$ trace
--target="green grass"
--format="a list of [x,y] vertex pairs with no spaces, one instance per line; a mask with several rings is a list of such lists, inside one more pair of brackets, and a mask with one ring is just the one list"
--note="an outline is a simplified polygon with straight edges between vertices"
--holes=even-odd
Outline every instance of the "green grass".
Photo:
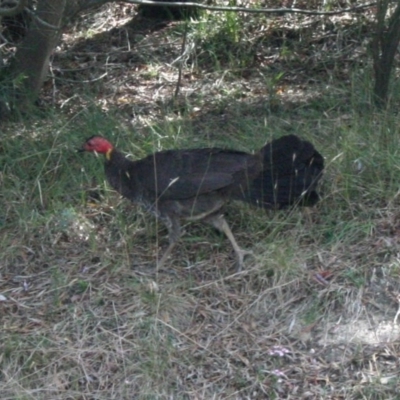
[[[323,199],[309,216],[297,210],[266,213],[243,205],[229,205],[227,215],[239,243],[256,254],[246,260],[247,269],[238,275],[232,268],[231,250],[225,238],[216,234],[207,226],[188,224],[186,235],[175,251],[165,271],[155,271],[154,261],[160,246],[166,245],[165,232],[153,218],[115,195],[104,182],[102,160],[87,154],[77,154],[75,150],[83,139],[95,132],[103,133],[134,157],[142,157],[153,149],[190,147],[196,137],[195,147],[213,145],[209,136],[197,136],[188,124],[181,130],[178,122],[153,124],[143,134],[120,128],[107,136],[107,126],[116,126],[118,114],[103,117],[95,110],[85,114],[79,131],[69,119],[60,116],[61,133],[55,136],[56,119],[39,133],[25,128],[23,139],[8,132],[1,155],[4,171],[2,178],[2,199],[7,206],[2,210],[2,276],[20,276],[12,285],[2,278],[2,293],[6,298],[3,334],[2,380],[7,398],[25,396],[20,388],[40,398],[81,392],[96,394],[100,398],[129,398],[132,389],[142,399],[179,395],[182,390],[197,390],[209,382],[205,368],[212,368],[215,374],[231,368],[232,373],[222,386],[214,386],[206,393],[222,395],[265,389],[271,399],[283,389],[273,371],[290,370],[289,359],[258,357],[277,343],[297,357],[303,372],[307,375],[308,356],[297,349],[295,337],[320,337],[324,326],[335,323],[336,318],[355,318],[350,310],[368,284],[373,268],[381,268],[374,246],[381,234],[386,238],[395,227],[398,172],[397,139],[386,133],[394,129],[396,120],[376,113],[374,130],[369,129],[366,121],[354,112],[351,127],[337,127],[332,121],[315,115],[306,122],[295,121],[297,134],[311,140],[326,157],[326,173],[322,185]],[[260,136],[260,124],[251,117],[238,121],[238,128],[214,141],[221,146],[257,149],[269,138],[285,134],[284,121],[270,117]],[[86,203],[88,189],[98,191],[101,199],[92,207]],[[314,276],[328,270],[330,286],[323,286]],[[246,378],[253,365],[263,372],[253,381]],[[110,390],[108,382],[110,374],[121,381],[121,385]],[[396,247],[384,249],[387,264],[395,255]],[[357,398],[357,391],[348,386],[344,392],[348,398]],[[323,135],[314,137],[312,127],[316,120]],[[357,158],[363,164],[360,172],[353,164]],[[12,303],[21,307],[19,315],[14,313]],[[50,392],[42,389],[52,381]],[[183,388],[181,370],[187,378]],[[100,131],[98,117],[106,128]],[[392,273],[391,280],[397,283],[398,276]],[[11,131],[20,129],[16,123]],[[331,392],[324,388],[325,397]]]
[[[134,87],[144,97],[135,100],[129,110],[107,99],[114,89],[104,84],[104,95],[99,102],[97,86],[91,95],[86,88],[76,88],[80,100],[69,109],[54,110],[43,117],[4,125],[0,147],[0,297],[0,381],[3,399],[107,399],[278,398],[297,399],[308,393],[312,398],[395,399],[399,389],[397,380],[398,328],[393,322],[397,309],[399,235],[399,118],[393,110],[379,112],[370,107],[368,72],[349,72],[350,85],[327,75],[327,85],[309,85],[300,99],[282,96],[275,89],[281,85],[285,94],[289,70],[276,82],[277,72],[264,69],[247,82],[251,96],[239,97],[243,90],[238,77],[220,81],[219,86],[210,84],[211,77],[223,78],[219,61],[211,60],[212,68],[198,73],[191,95],[181,99],[183,112],[177,112],[164,97],[149,101],[149,92],[155,97],[166,88],[171,96],[175,85],[156,80],[173,76],[175,69],[161,65],[152,87]],[[162,149],[215,146],[255,151],[267,141],[292,132],[311,141],[325,157],[326,169],[321,185],[322,200],[313,210],[287,210],[266,213],[241,204],[229,204],[225,213],[239,244],[255,254],[245,260],[246,268],[237,273],[230,243],[208,226],[194,223],[185,226],[186,233],[162,271],[155,268],[155,260],[167,243],[166,229],[149,214],[116,195],[105,183],[102,158],[75,152],[85,138],[97,133],[106,136],[134,160]],[[196,33],[205,39],[198,51],[209,51],[219,27],[234,43],[240,42],[240,28],[231,16],[211,16],[224,21],[208,32],[201,22]],[[279,106],[273,110],[265,101],[272,90]],[[393,104],[398,104],[397,91],[393,91]],[[141,106],[146,112],[134,114]],[[229,46],[223,50],[235,54]]]
[[[367,285],[369,266],[356,261],[362,254],[364,262],[371,262],[375,251],[367,245],[374,242],[384,213],[395,213],[394,205],[398,179],[396,140],[384,134],[395,124],[377,116],[379,129],[370,132],[362,119],[354,115],[352,129],[342,128],[339,137],[330,120],[319,119],[318,124],[325,135],[313,141],[326,156],[327,170],[323,185],[324,198],[311,216],[315,221],[311,222],[298,211],[265,214],[241,205],[230,205],[228,214],[239,242],[256,253],[255,257],[247,261],[248,269],[236,278],[230,266],[230,249],[224,237],[216,236],[208,227],[188,226],[188,234],[176,250],[168,268],[172,273],[159,271],[156,275],[153,268],[158,232],[154,220],[105,189],[101,160],[86,154],[75,154],[75,149],[83,138],[99,129],[90,123],[98,117],[88,114],[86,131],[77,132],[66,119],[62,122],[63,134],[53,137],[54,124],[38,136],[27,130],[23,139],[8,134],[2,154],[4,168],[2,197],[7,207],[3,209],[2,268],[4,275],[19,275],[28,282],[28,290],[20,292],[19,304],[25,304],[22,315],[34,321],[23,329],[28,332],[21,339],[17,326],[20,316],[6,313],[3,341],[2,375],[7,393],[18,393],[20,385],[29,391],[39,389],[50,379],[59,383],[50,393],[76,393],[82,390],[82,380],[89,379],[88,372],[111,368],[112,373],[131,383],[141,398],[179,393],[179,383],[174,381],[181,368],[187,369],[194,362],[198,369],[215,359],[217,370],[225,368],[224,342],[231,334],[242,338],[244,347],[249,335],[255,338],[262,332],[269,338],[262,346],[273,346],[275,326],[282,342],[287,327],[294,315],[298,314],[295,325],[300,331],[325,319],[329,321],[354,300],[359,290]],[[152,148],[158,149],[190,146],[191,131],[176,131],[176,123],[170,125],[171,135],[165,130],[166,125],[152,126],[144,137],[124,130],[110,137],[124,149],[142,157]],[[250,356],[238,356],[245,350],[238,346],[233,383],[235,390],[252,390],[268,381],[272,388],[278,385],[272,374],[252,383],[243,377],[241,357],[250,358],[258,365],[257,352],[249,345]],[[257,148],[259,126],[254,127],[251,117],[248,122],[240,121],[242,132],[234,131],[231,137],[225,136],[225,145],[240,142],[243,148]],[[330,269],[338,288],[321,298],[321,291],[327,290],[311,280],[314,273],[320,269]],[[106,398],[107,374],[105,370],[96,380],[85,382],[86,391]],[[103,191],[98,207],[87,207],[85,191],[93,188]],[[269,360],[268,370],[287,368],[285,360],[280,358],[278,363]],[[206,383],[207,378],[203,376],[187,382],[193,389]],[[365,160],[362,172],[354,171],[354,159]],[[4,281],[4,294],[11,303],[12,288]],[[312,139],[307,125],[297,134]],[[117,396],[129,396],[129,390],[120,386]],[[210,145],[209,140],[199,138],[195,146]],[[136,265],[149,265],[138,276]],[[279,136],[279,119],[277,121],[274,135]],[[46,398],[47,394],[39,391],[38,398]],[[252,327],[252,334],[240,327]],[[192,355],[178,348],[183,345]],[[268,328],[263,324],[265,320],[271,321]],[[108,125],[115,123],[110,115]],[[270,137],[266,126],[264,137]],[[166,243],[161,236],[158,243]]]

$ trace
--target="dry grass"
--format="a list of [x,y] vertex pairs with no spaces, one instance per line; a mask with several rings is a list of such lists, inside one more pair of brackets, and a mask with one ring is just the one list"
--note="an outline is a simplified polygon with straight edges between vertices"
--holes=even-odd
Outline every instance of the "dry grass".
[[[281,56],[278,67],[285,71],[285,80],[274,83],[274,75],[260,62],[238,72],[232,64],[218,71],[187,63],[179,102],[170,102],[176,83],[176,68],[171,64],[180,50],[179,25],[170,24],[157,30],[136,24],[136,29],[123,25],[129,18],[127,6],[115,5],[99,14],[91,38],[78,38],[72,30],[54,59],[53,72],[62,71],[80,54],[90,55],[79,79],[84,79],[88,70],[101,74],[104,67],[108,77],[85,88],[56,77],[55,105],[60,106],[51,117],[6,126],[0,149],[0,159],[4,167],[0,173],[0,230],[0,386],[3,399],[380,399],[399,399],[399,329],[400,213],[398,207],[399,158],[398,115],[359,111],[368,102],[367,87],[360,74],[346,75],[355,88],[340,83],[349,59],[336,60],[339,77],[329,69],[318,73],[319,82],[306,84],[308,73],[300,74],[298,52]],[[166,242],[164,230],[150,217],[106,188],[99,159],[75,154],[74,148],[93,133],[104,133],[137,158],[155,149],[191,146],[222,145],[249,150],[258,148],[268,139],[292,132],[311,139],[326,158],[327,169],[322,187],[323,199],[315,209],[265,213],[236,203],[229,206],[226,213],[239,243],[253,252],[242,272],[234,271],[232,250],[226,239],[205,226],[187,225],[187,232],[164,270],[155,269],[155,259]],[[135,41],[132,52],[122,46],[128,36]],[[322,65],[323,51],[314,59],[316,70]],[[106,67],[101,57],[116,57]],[[195,54],[204,55],[200,46]],[[66,70],[62,79],[70,79]]]

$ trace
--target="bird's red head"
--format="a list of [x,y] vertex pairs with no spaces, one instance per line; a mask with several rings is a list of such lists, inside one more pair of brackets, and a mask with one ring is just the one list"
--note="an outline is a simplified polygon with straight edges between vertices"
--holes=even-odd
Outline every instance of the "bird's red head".
[[112,144],[107,140],[104,138],[100,136],[93,136],[89,138],[88,138],[84,144],[83,145],[81,151],[98,152],[96,153],[106,154],[110,152],[113,148]]

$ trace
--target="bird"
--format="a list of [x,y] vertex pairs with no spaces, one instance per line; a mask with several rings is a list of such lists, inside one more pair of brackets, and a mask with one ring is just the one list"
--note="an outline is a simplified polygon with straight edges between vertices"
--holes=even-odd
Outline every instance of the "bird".
[[96,135],[87,139],[78,151],[94,152],[105,155],[105,172],[106,178],[111,187],[124,197],[141,206],[163,222],[167,229],[169,244],[157,264],[158,268],[162,268],[182,234],[181,221],[200,221],[211,225],[225,234],[231,244],[236,255],[238,270],[242,269],[245,255],[249,252],[240,248],[223,213],[223,207],[230,200],[242,201],[266,210],[284,208],[296,205],[307,206],[314,205],[319,199],[317,184],[324,167],[324,159],[310,142],[301,139],[295,135],[286,135],[267,144],[260,150],[253,154],[241,151],[215,147],[166,150],[153,153],[142,159],[134,161],[128,159],[104,137]]

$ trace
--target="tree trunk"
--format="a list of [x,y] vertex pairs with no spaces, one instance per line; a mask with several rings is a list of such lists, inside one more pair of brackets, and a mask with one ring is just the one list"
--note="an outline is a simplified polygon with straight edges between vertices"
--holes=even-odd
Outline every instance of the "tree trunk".
[[372,52],[375,78],[374,91],[374,98],[375,104],[379,107],[383,107],[387,105],[389,86],[394,58],[400,41],[400,0],[398,0],[396,8],[394,12],[389,19],[387,30],[386,28],[385,19],[390,1],[386,0],[379,0],[377,9],[376,26],[374,36],[372,43]]
[[[18,47],[12,71],[16,82],[20,81],[21,85],[17,85],[16,107],[21,109],[36,99],[44,81],[48,70],[50,56],[60,37],[61,33],[61,24],[66,4],[66,0],[40,0],[37,7],[36,14],[38,18],[33,18],[30,28],[26,36]],[[59,29],[52,28],[57,26]]]

